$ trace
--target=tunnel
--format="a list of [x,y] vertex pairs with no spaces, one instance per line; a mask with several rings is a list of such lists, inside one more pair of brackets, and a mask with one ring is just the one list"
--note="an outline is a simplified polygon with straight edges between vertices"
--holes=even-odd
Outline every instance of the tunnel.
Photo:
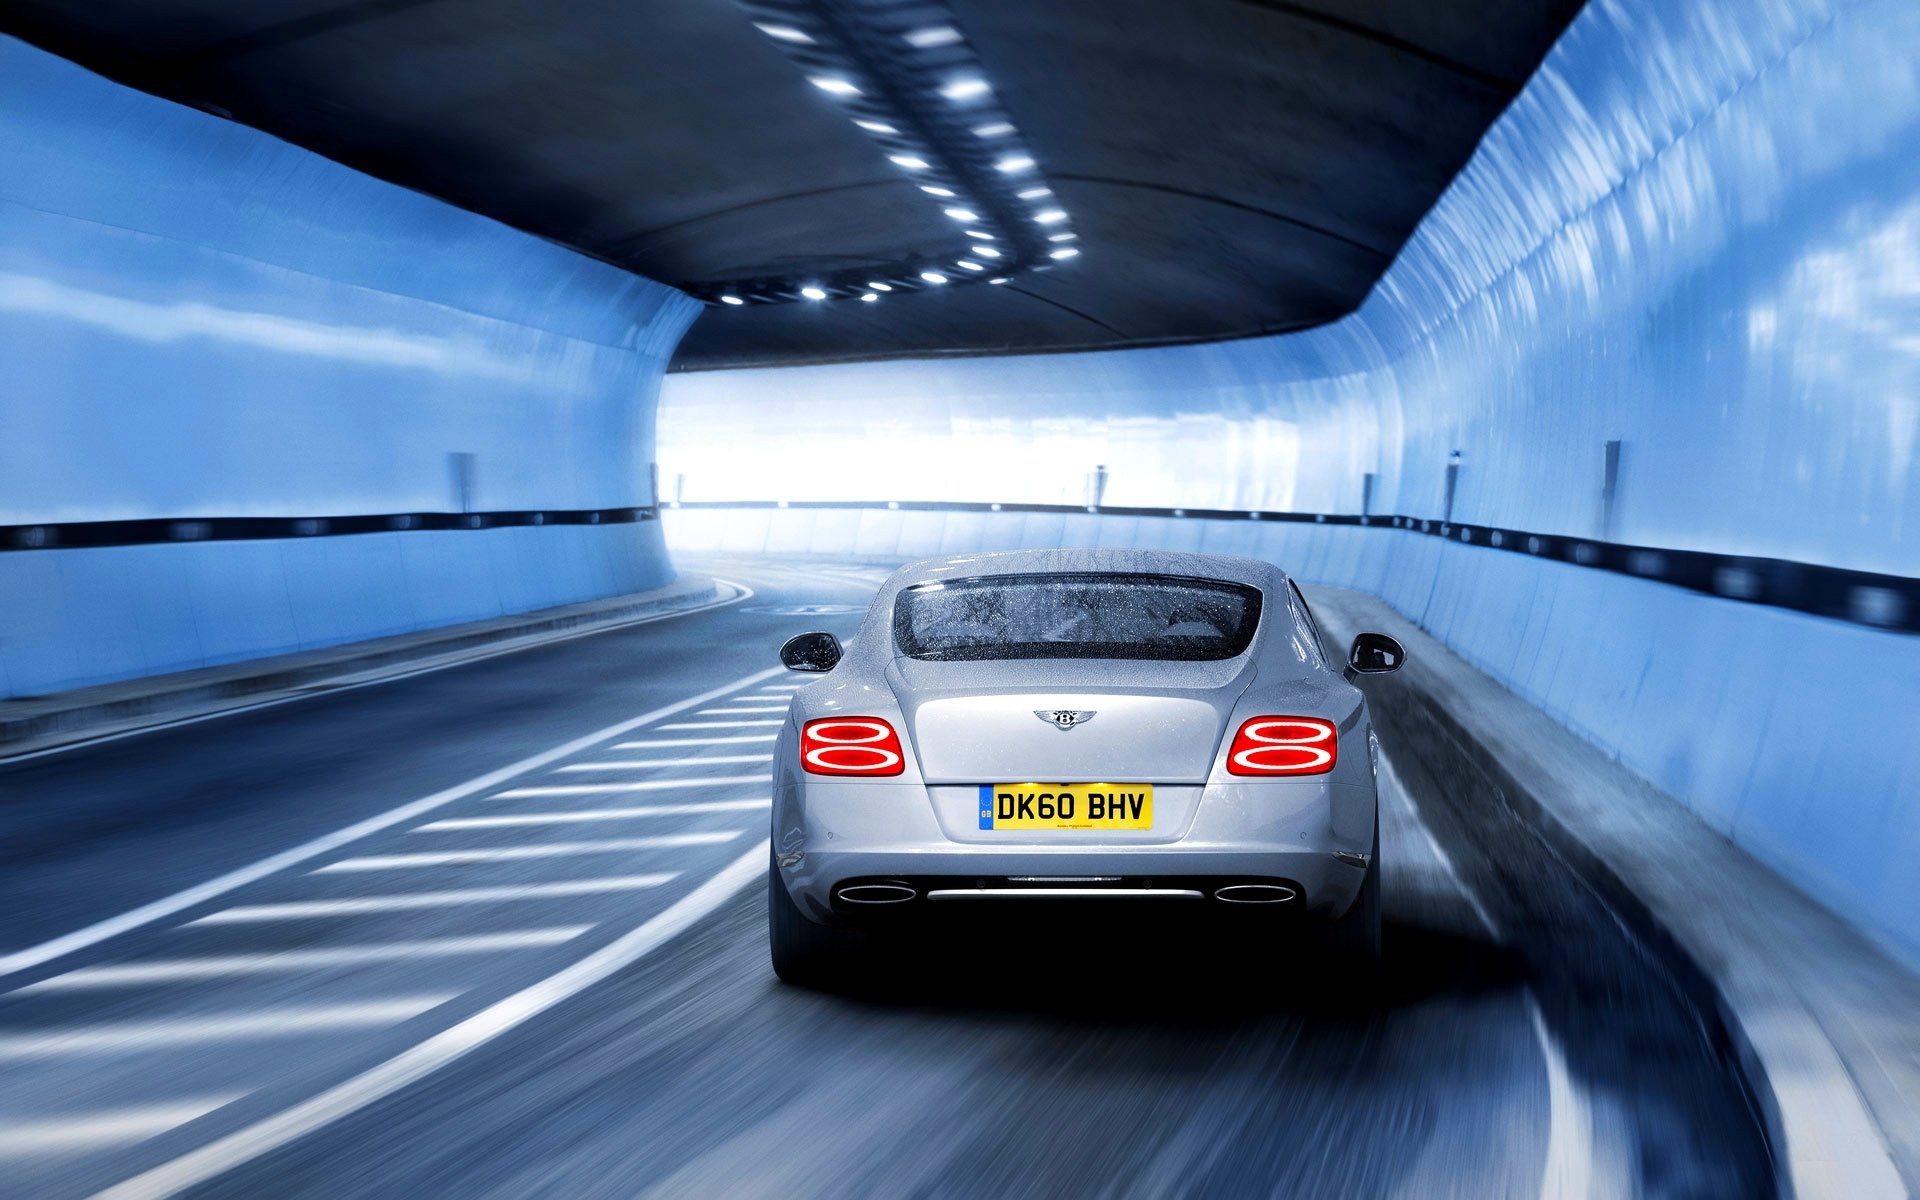
[[1920,1181],[1920,4],[1888,0],[13,0],[0,22],[0,1196],[1908,1197]]

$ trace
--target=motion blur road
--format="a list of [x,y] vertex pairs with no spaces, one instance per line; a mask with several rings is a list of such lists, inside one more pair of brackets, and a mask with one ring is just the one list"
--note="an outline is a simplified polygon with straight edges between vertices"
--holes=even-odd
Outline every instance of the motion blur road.
[[[899,947],[882,979],[853,995],[810,993],[774,981],[764,943],[768,756],[794,678],[772,668],[780,639],[808,627],[849,634],[885,570],[852,565],[707,560],[686,565],[753,588],[741,602],[437,671],[0,766],[0,1077],[0,1193],[27,1198],[88,1195],[461,1196],[1758,1196],[1773,1192],[1766,1152],[1745,1097],[1660,968],[1524,829],[1470,816],[1416,755],[1397,746],[1391,699],[1375,696],[1382,734],[1387,981],[1370,1001],[1316,985],[1282,946],[1143,937],[1125,926],[1062,932],[985,928],[957,943]],[[35,948],[162,901],[159,913],[120,921],[54,958]],[[240,886],[201,886],[244,869]]]

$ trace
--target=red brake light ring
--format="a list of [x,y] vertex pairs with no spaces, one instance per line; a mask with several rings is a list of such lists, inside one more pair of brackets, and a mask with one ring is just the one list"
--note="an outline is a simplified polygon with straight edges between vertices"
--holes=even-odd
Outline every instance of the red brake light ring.
[[1291,716],[1258,716],[1245,721],[1237,732],[1229,751],[1226,765],[1229,773],[1238,776],[1300,776],[1325,774],[1335,767],[1338,751],[1338,729],[1333,723],[1319,718]]
[[808,773],[837,776],[898,776],[904,771],[904,756],[898,736],[888,722],[878,717],[826,717],[806,722],[802,729],[800,753],[803,766]]

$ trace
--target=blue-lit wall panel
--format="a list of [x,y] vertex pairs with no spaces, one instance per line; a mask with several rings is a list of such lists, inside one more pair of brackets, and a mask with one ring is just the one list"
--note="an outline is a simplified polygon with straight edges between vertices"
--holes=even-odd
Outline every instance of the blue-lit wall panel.
[[[179,517],[295,516],[632,507],[650,504],[653,409],[665,360],[698,307],[677,293],[232,124],[122,88],[10,39],[0,39],[0,419],[0,525]],[[655,586],[671,577],[655,523],[381,534],[280,541],[0,552],[0,697],[308,647]]]
[[[1916,576],[1920,558],[1920,7],[1909,0],[1593,0],[1356,315],[1312,333],[1186,348],[671,376],[662,407],[663,479],[690,499],[962,500],[1085,503],[1093,468],[1107,466],[1106,504],[1360,512],[1363,476],[1374,473],[1373,512],[1442,517],[1447,464],[1459,450],[1455,520],[1630,543],[1753,555]],[[836,513],[838,536],[818,514],[686,511],[671,515],[674,544],[874,553],[1116,541],[1266,554],[1307,578],[1367,587],[1889,943],[1920,959],[1920,745],[1909,733],[1920,703],[1920,646],[1915,638],[1683,592],[1656,583],[1386,530],[1010,514]],[[1604,445],[1621,442],[1613,525],[1602,528]]]

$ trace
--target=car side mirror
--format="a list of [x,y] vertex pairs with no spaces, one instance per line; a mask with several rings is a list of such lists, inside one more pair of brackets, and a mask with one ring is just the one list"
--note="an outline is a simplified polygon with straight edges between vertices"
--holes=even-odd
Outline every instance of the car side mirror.
[[780,661],[790,670],[812,672],[830,672],[843,657],[843,650],[837,638],[831,633],[815,631],[797,635],[787,640],[780,649]]
[[1358,635],[1351,645],[1348,662],[1349,672],[1363,674],[1385,673],[1397,670],[1404,664],[1406,656],[1404,649],[1396,639],[1381,633],[1366,632]]

